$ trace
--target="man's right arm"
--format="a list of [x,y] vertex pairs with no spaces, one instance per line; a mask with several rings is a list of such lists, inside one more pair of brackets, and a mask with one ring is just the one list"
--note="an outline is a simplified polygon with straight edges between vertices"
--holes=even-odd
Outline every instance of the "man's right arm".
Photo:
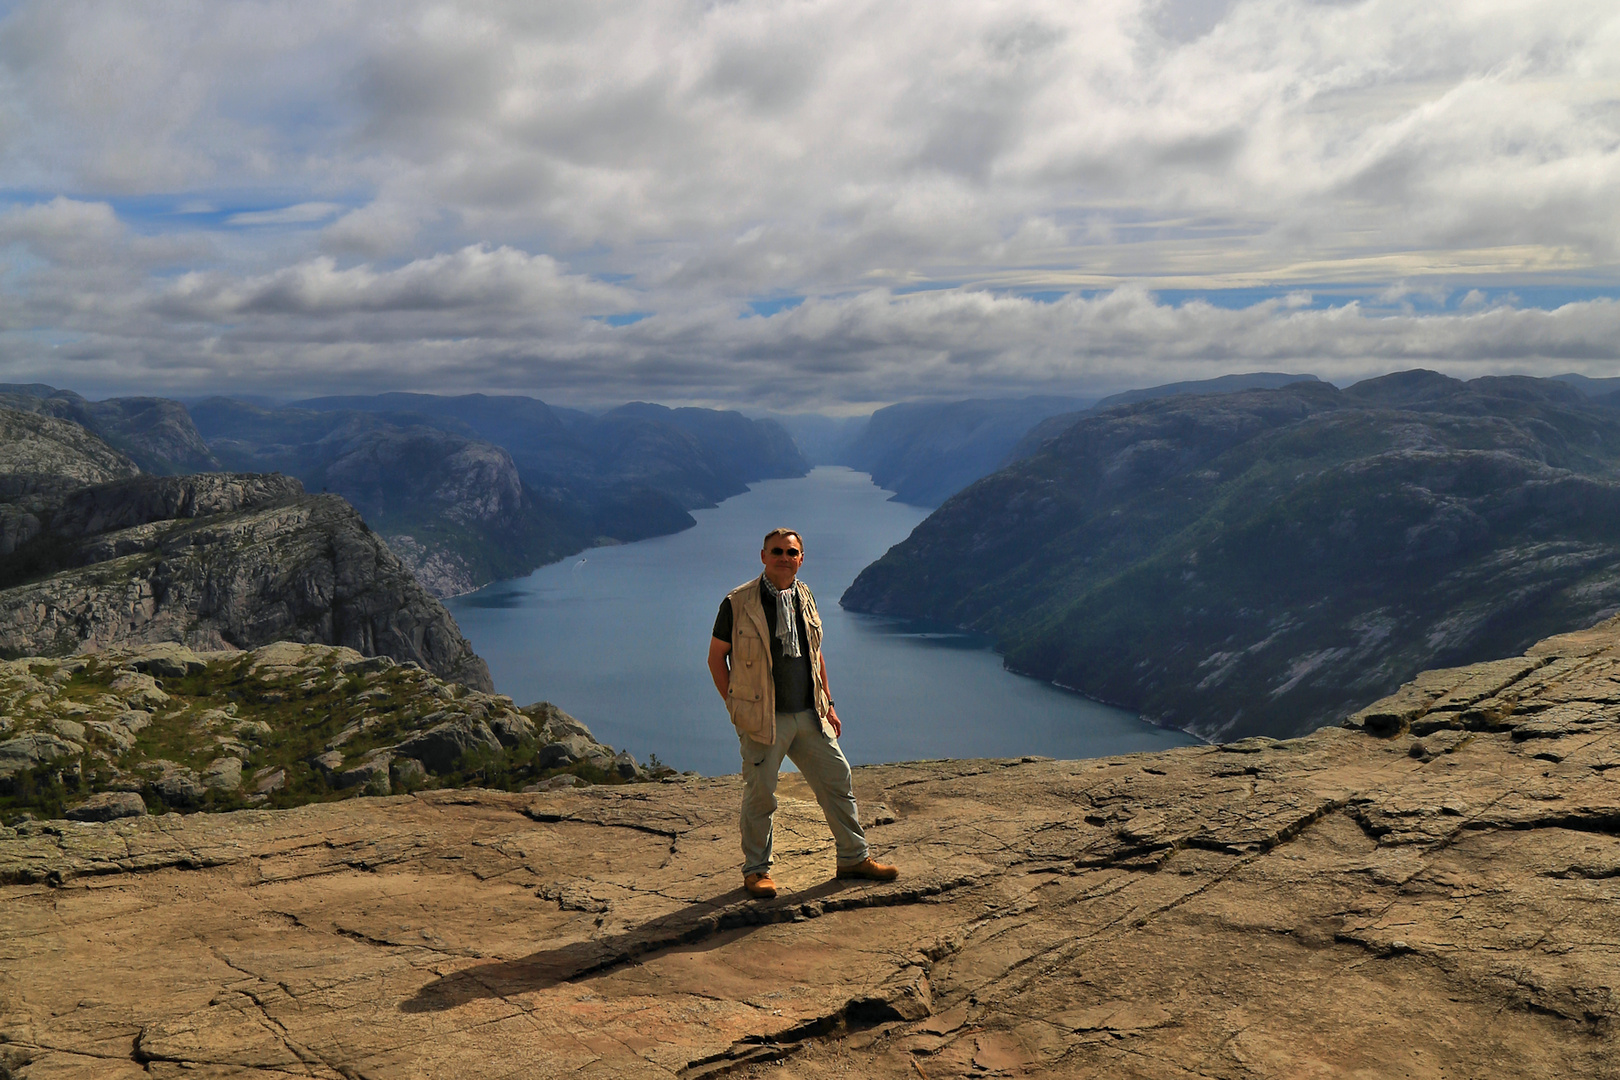
[[729,641],[711,637],[708,664],[715,686],[724,701],[729,701],[729,688],[731,675],[728,660],[732,646]]

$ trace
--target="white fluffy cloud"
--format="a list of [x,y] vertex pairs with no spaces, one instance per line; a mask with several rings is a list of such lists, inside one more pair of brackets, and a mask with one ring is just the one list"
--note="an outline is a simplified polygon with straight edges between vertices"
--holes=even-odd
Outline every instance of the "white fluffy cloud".
[[[0,294],[0,365],[10,374],[113,389],[397,387],[524,390],[574,400],[644,397],[764,404],[878,402],[919,395],[1103,388],[1285,365],[1343,379],[1404,366],[1614,374],[1620,319],[1613,301],[1584,299],[1548,310],[1500,302],[1505,289],[1615,295],[1620,254],[1620,11],[1584,0],[1464,0],[1435,6],[1382,0],[942,0],[925,6],[830,0],[380,3],[22,1],[0,18],[0,167],[14,207],[0,215],[0,244],[13,253]],[[1231,290],[1357,295],[1324,308],[1256,297],[1240,308],[1154,299],[1148,290]],[[799,308],[752,317],[749,301],[804,296]],[[1049,304],[1019,298],[1026,291],[1069,295]]]

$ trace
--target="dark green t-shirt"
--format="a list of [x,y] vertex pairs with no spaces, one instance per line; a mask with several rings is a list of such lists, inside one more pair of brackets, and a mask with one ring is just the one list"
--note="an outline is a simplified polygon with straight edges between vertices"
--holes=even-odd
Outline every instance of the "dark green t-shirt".
[[[815,709],[814,694],[809,654],[809,640],[803,612],[803,603],[795,592],[795,609],[801,652],[798,658],[784,658],[781,640],[776,637],[777,605],[776,599],[764,591],[762,578],[759,587],[766,621],[771,652],[776,712],[795,712]],[[732,644],[734,615],[731,602],[725,598],[721,603],[712,633],[713,637]]]

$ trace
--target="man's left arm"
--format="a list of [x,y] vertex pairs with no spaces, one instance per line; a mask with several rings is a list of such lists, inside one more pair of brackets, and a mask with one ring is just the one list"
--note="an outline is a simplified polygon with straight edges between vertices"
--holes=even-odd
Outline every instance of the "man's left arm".
[[820,654],[820,670],[822,687],[829,700],[829,707],[827,719],[834,732],[835,737],[841,736],[841,723],[837,716],[835,708],[831,704],[832,696],[828,680],[824,654]]

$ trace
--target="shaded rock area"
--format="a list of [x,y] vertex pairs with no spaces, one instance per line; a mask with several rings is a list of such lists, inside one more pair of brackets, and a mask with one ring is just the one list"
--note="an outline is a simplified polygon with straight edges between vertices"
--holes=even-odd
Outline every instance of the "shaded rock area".
[[[0,564],[0,656],[50,656],[158,641],[177,641],[201,649],[250,648],[279,640],[327,643],[412,662],[478,689],[493,689],[487,667],[459,632],[452,618],[343,499],[306,495],[297,480],[279,475],[212,474],[178,477],[134,476],[104,483],[15,494],[0,507],[0,547],[10,546]],[[1,420],[72,425],[13,412]]]
[[441,679],[416,666],[337,647],[281,642],[248,651],[195,652],[173,642],[61,659],[34,657],[0,663],[0,810],[88,820],[108,820],[167,810],[224,810],[256,805],[287,807],[329,799],[470,784],[514,789],[567,773],[571,781],[618,782],[649,779],[653,773],[630,757],[598,742],[584,725],[544,701],[519,710],[512,700]]
[[877,852],[900,863],[903,877],[889,885],[838,881],[821,814],[797,776],[784,777],[777,827],[776,900],[751,902],[739,888],[735,777],[521,794],[468,790],[211,815],[145,817],[105,823],[30,822],[1,835],[0,1058],[13,1075],[337,1077],[922,1077],[1615,1077],[1620,948],[1613,931],[1620,872],[1620,622],[1540,643],[1525,659],[1435,674],[1377,712],[1401,718],[1312,734],[1089,761],[1015,760],[906,763],[855,770],[863,817]]

